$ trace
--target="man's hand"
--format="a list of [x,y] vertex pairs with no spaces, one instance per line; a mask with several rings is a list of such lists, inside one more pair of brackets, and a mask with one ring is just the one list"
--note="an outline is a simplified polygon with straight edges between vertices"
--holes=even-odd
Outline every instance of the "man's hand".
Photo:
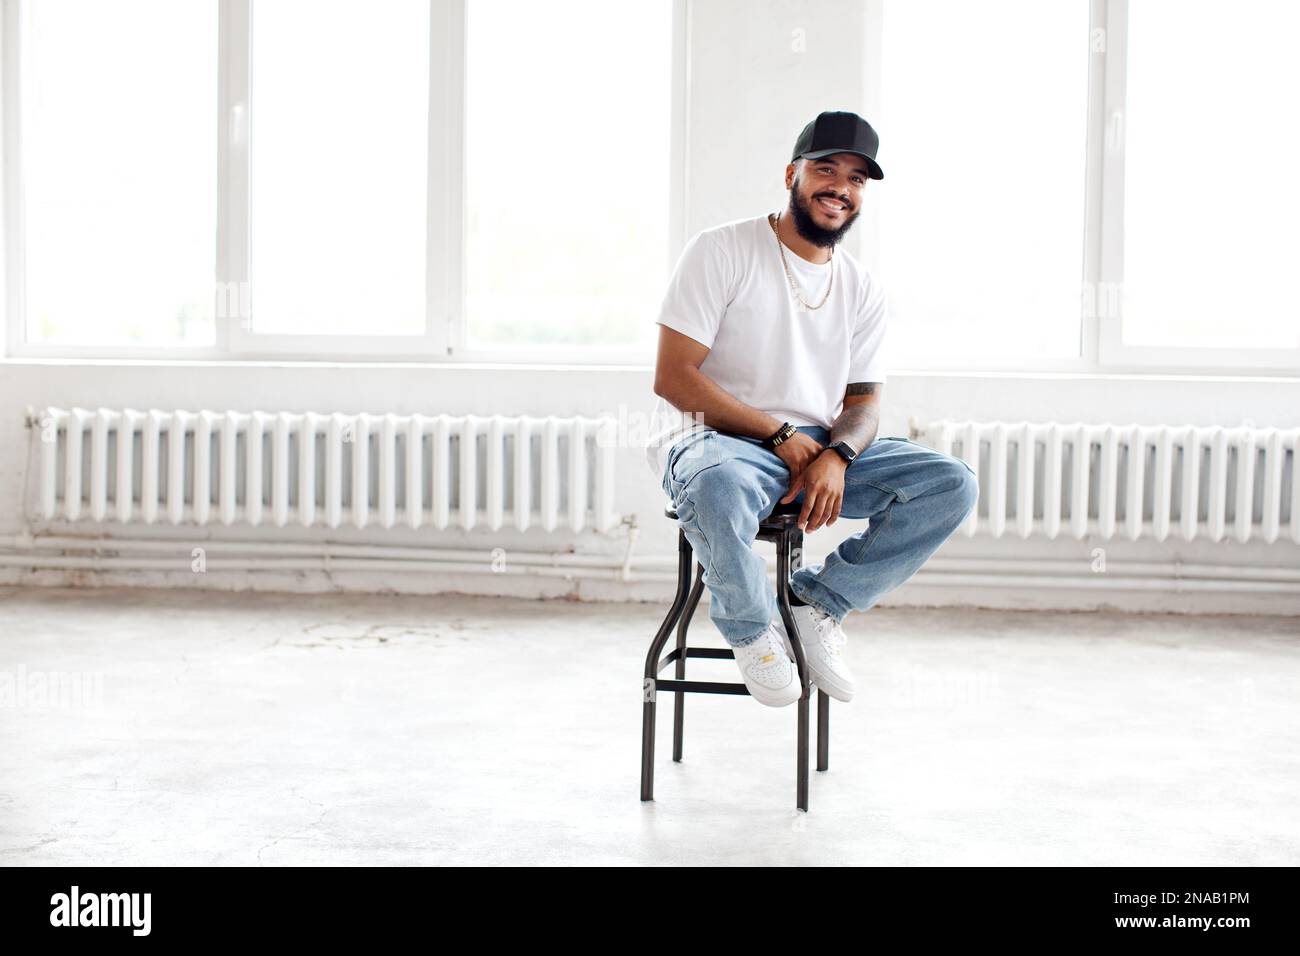
[[792,478],[802,472],[821,452],[825,448],[819,442],[802,432],[796,432],[793,436],[777,446],[773,450],[789,468]]
[[826,524],[833,524],[839,516],[842,506],[844,487],[844,476],[848,464],[834,451],[827,450],[817,456],[808,466],[793,477],[790,487],[780,503],[787,503],[797,497],[801,490],[805,492],[805,499],[797,523],[801,529],[812,532]]

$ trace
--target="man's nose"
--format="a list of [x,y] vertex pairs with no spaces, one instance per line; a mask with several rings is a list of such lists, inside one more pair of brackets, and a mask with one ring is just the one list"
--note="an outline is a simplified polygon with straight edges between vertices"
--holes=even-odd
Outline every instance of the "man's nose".
[[852,195],[851,184],[851,180],[849,174],[836,174],[833,180],[829,186],[830,191],[834,192],[838,196],[845,199],[850,199]]
[[845,179],[838,179],[830,185],[830,189],[838,198],[850,204],[853,204],[853,194],[849,182],[846,177]]

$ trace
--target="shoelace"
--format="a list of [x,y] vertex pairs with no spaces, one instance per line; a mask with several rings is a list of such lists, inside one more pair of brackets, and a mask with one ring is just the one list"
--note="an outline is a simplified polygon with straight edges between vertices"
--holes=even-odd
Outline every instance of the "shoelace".
[[815,626],[819,639],[830,636],[829,646],[831,654],[838,654],[847,640],[840,624],[834,617],[817,612],[818,617]]

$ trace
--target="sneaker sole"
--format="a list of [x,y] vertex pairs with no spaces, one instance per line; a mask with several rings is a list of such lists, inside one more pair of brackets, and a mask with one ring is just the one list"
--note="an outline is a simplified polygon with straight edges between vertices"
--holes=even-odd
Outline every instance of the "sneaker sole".
[[760,703],[772,707],[778,707],[787,706],[796,702],[801,697],[801,687],[797,678],[792,681],[790,690],[776,691],[769,691],[764,689],[756,693],[754,688],[746,682],[746,686],[751,696]]
[[810,675],[810,681],[832,698],[845,703],[851,702],[855,692],[850,688],[845,688],[843,684],[836,681],[834,675],[823,674],[814,667],[811,661],[807,661]]

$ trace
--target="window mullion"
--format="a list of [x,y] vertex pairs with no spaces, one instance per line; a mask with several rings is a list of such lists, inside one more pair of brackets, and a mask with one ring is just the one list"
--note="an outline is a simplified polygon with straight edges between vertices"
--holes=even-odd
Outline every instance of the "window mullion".
[[23,350],[26,338],[24,299],[24,286],[21,117],[23,89],[21,63],[21,18],[22,6],[19,0],[4,0],[0,12],[0,38],[3,75],[1,81],[3,135],[3,254],[0,265],[3,271],[5,339],[5,355],[15,356]]
[[1088,94],[1086,114],[1083,261],[1080,310],[1080,354],[1086,367],[1097,368],[1099,354],[1098,327],[1100,276],[1101,269],[1102,171],[1104,160],[1106,53],[1107,29],[1107,0],[1089,0],[1090,12],[1088,44]]
[[1124,275],[1124,196],[1126,56],[1127,40],[1127,0],[1101,0],[1105,5],[1104,91],[1098,156],[1100,160],[1100,210],[1098,259],[1093,311],[1096,315],[1098,365],[1106,366],[1125,363],[1122,351],[1122,295]]
[[464,279],[465,257],[464,198],[466,27],[464,0],[432,0],[431,10],[428,157],[427,164],[426,333],[434,354],[454,354],[464,350]]
[[248,224],[249,220],[249,93],[250,31],[249,0],[220,0],[218,70],[218,217],[214,299],[217,348],[221,354],[243,351],[247,346],[250,301]]

